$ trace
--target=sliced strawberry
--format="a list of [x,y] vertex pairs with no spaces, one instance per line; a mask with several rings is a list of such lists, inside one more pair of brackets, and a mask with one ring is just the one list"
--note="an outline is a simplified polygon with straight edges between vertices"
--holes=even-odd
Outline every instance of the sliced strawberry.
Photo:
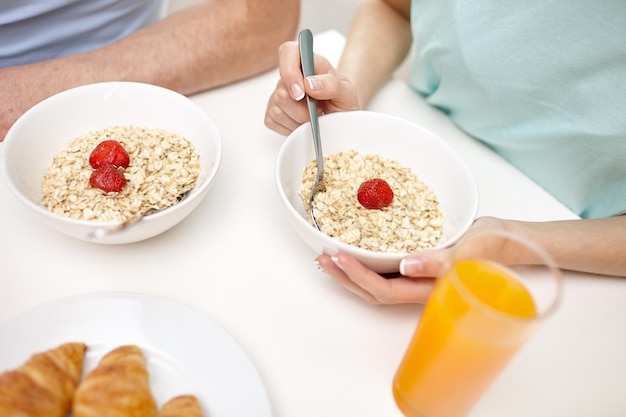
[[117,140],[106,140],[101,142],[94,148],[89,157],[89,162],[92,168],[96,169],[104,164],[110,164],[116,167],[128,168],[130,160],[129,155],[122,145]]
[[392,202],[394,195],[393,191],[389,185],[385,180],[378,178],[365,181],[361,184],[358,190],[357,196],[358,200],[362,206],[368,209],[380,209],[389,206]]
[[92,172],[89,181],[92,186],[100,189],[107,193],[116,193],[122,190],[126,183],[126,179],[120,170],[111,164],[105,164],[100,166]]

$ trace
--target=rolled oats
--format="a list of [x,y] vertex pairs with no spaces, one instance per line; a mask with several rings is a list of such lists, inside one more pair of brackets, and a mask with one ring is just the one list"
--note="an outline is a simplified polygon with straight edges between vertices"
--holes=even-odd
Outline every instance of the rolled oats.
[[[324,157],[326,191],[316,195],[314,199],[314,214],[322,232],[345,243],[372,251],[394,253],[405,253],[436,246],[442,234],[444,220],[436,195],[407,167],[400,165],[397,161],[388,159],[372,154],[361,154],[354,150],[350,149]],[[381,178],[387,181],[394,192],[394,198],[390,206],[380,209],[366,209],[357,201],[357,192],[361,183],[372,178]],[[314,160],[303,170],[300,194],[306,211],[308,214],[308,199],[316,178],[316,161]]]
[[[120,222],[133,217],[152,206],[168,207],[178,202],[179,195],[193,188],[198,178],[200,170],[200,158],[193,144],[183,137],[164,130],[145,127],[125,126],[113,126],[97,131],[89,132],[72,140],[66,148],[54,156],[43,178],[42,189],[43,205],[54,213],[71,218],[84,220]],[[88,157],[98,143],[108,139],[114,139],[121,143],[130,156],[130,164],[124,172],[128,184],[118,193],[107,194],[89,184],[89,178],[92,172]]]

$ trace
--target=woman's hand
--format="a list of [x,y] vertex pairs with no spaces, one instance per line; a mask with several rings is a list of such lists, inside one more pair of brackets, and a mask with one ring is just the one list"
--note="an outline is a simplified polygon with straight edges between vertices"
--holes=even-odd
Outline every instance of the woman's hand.
[[339,253],[335,256],[321,255],[315,260],[319,268],[331,275],[333,279],[371,304],[425,303],[431,293],[436,277],[440,275],[447,269],[448,261],[448,249],[434,251],[422,252],[410,255],[401,262],[401,276],[396,278],[386,278],[368,269],[353,256],[343,253]]
[[[318,267],[328,273],[338,282],[351,291],[372,304],[425,303],[431,293],[436,277],[440,276],[448,270],[454,257],[458,259],[480,256],[485,253],[489,253],[489,258],[510,264],[522,259],[522,253],[513,253],[504,246],[494,245],[493,239],[480,240],[473,237],[484,231],[507,229],[505,221],[496,218],[484,217],[476,220],[464,237],[455,245],[449,248],[433,250],[427,250],[415,252],[403,258],[400,264],[400,277],[394,278],[386,278],[370,270],[352,256],[344,253],[340,253],[334,256],[320,255],[316,260]],[[472,245],[463,244],[471,237]],[[480,245],[475,242],[486,243],[490,246]]]
[[314,75],[304,79],[301,68],[298,43],[291,41],[281,45],[279,49],[279,64],[280,78],[274,91],[271,95],[266,109],[265,126],[283,135],[287,135],[296,128],[309,120],[308,109],[304,100],[305,94],[318,100],[318,110],[323,114],[341,111],[359,110],[359,105],[355,89],[348,79],[329,63],[328,59],[316,54],[314,58]]

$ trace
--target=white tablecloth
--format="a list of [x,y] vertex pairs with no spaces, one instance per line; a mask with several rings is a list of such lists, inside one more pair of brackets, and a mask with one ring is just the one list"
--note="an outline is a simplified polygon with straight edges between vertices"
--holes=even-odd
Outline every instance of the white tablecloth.
[[[0,183],[0,322],[48,301],[72,295],[104,291],[130,291],[163,296],[202,311],[228,331],[249,355],[263,378],[275,417],[312,416],[400,417],[391,393],[391,380],[420,315],[421,306],[371,306],[336,284],[313,265],[315,255],[296,235],[284,217],[274,182],[274,162],[283,138],[263,126],[265,105],[278,77],[276,70],[246,81],[191,97],[215,120],[223,138],[223,162],[214,187],[195,212],[170,231],[142,243],[119,246],[107,246],[76,241],[41,226],[11,195],[3,179]],[[565,298],[560,309],[513,361],[470,415],[477,417],[599,416],[611,417],[626,416],[626,334],[623,322],[626,317],[626,279],[566,273]],[[371,105],[371,110],[402,116],[436,132],[450,142],[466,160],[478,181],[481,200],[479,214],[534,220],[568,219],[577,217],[500,158],[459,131],[443,115],[429,107],[400,80],[392,79]],[[333,30],[316,36],[315,49],[333,59],[338,57],[345,39]]]

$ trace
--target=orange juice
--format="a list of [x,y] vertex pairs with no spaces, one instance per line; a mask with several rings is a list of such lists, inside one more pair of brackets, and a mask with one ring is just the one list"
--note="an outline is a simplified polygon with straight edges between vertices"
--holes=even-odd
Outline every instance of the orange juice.
[[448,274],[438,279],[437,285],[426,306],[414,337],[394,379],[393,390],[397,405],[407,417],[457,417],[466,415],[483,393],[529,336],[536,314],[535,304],[532,297],[520,281],[506,268],[484,261],[470,260],[458,262]]

